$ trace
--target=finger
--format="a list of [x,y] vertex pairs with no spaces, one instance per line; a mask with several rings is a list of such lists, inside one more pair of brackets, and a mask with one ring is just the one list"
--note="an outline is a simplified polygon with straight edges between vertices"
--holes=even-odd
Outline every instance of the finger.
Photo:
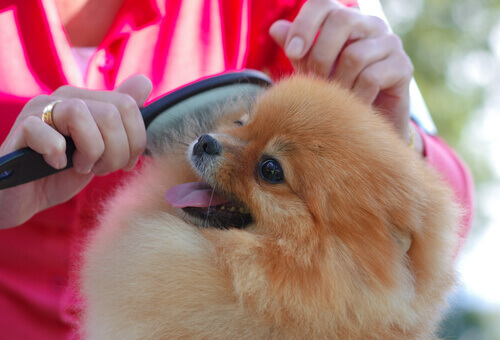
[[[113,118],[120,118],[120,126],[125,134],[127,141],[129,159],[127,164],[123,166],[128,169],[134,166],[137,160],[144,150],[146,146],[146,132],[144,122],[137,103],[133,97],[127,94],[115,93],[121,97],[119,102],[113,101],[110,108],[111,111],[109,113]],[[113,116],[118,112],[118,117]],[[116,91],[122,90],[119,87]]]
[[408,131],[408,125],[410,120],[409,107],[409,91],[407,86],[406,90],[402,87],[393,92],[387,90],[379,93],[373,104],[378,109],[380,113],[384,115],[400,135],[403,140],[407,141],[409,136]]
[[[354,10],[345,8],[330,11],[323,24],[320,32],[307,58],[307,64],[310,70],[324,77],[328,77],[332,74],[335,63],[344,51],[343,50],[355,42],[376,37],[385,34],[389,30],[383,21],[375,17],[365,16]],[[378,52],[379,46],[374,46],[374,49]]]
[[96,174],[101,175],[121,169],[129,163],[130,157],[130,149],[127,134],[124,127],[121,114],[118,108],[112,104],[89,100],[86,103],[90,111],[95,122],[98,127],[104,143],[104,149],[99,159],[93,166],[92,171]]
[[143,75],[137,74],[125,80],[119,87],[114,90],[114,92],[122,93],[130,95],[136,102],[138,107],[142,107],[147,99],[151,93],[152,89],[152,83],[148,78]]
[[30,114],[42,116],[43,107],[47,105],[51,102],[55,100],[54,98],[47,95],[38,95],[27,102],[23,109],[23,112]]
[[[270,27],[269,32],[270,35],[277,44],[283,49],[285,48],[286,39],[287,35],[292,23],[286,20],[278,20]],[[295,70],[298,70],[300,67],[299,61],[292,59],[289,59]]]
[[286,20],[279,20],[275,22],[274,22],[269,29],[269,33],[270,35],[273,39],[280,47],[284,49],[288,32],[292,24],[290,21]]
[[76,171],[82,174],[86,174],[90,172],[94,165],[101,157],[104,151],[104,142],[99,129],[87,105],[83,100],[74,98],[64,99],[55,106],[52,112],[53,123],[56,129],[63,135],[71,136],[77,149],[73,155],[73,165]]
[[409,119],[409,82],[411,78],[411,68],[405,63],[403,63],[401,58],[390,57],[363,70],[356,82],[353,89],[362,99],[378,108],[381,114],[385,115],[388,120],[403,139],[407,139],[407,131]]
[[27,146],[36,152],[43,155],[44,160],[50,165],[56,169],[63,169],[67,164],[67,158],[65,152],[66,146],[66,142],[63,136],[54,129],[45,123],[39,118],[35,116],[28,116],[21,124],[22,133],[18,135],[21,137],[14,141],[14,150]]
[[112,103],[118,110],[122,118],[123,125],[128,137],[129,143],[130,163],[124,167],[127,169],[133,167],[144,150],[146,145],[146,134],[143,119],[140,113],[139,109],[144,103],[151,92],[152,86],[150,80],[144,76],[140,75],[136,75],[131,77],[123,82],[118,88],[113,91],[97,91],[82,89],[71,87],[61,87],[54,94],[62,97],[77,97],[88,100]]
[[395,35],[385,35],[375,38],[359,40],[348,45],[342,52],[332,78],[340,82],[345,87],[351,89],[354,85],[354,83],[362,71],[370,65],[385,59],[393,52],[402,49],[400,42],[399,44]]
[[353,89],[365,102],[372,104],[378,95],[380,91],[385,91],[387,95],[397,97],[407,92],[410,80],[412,76],[412,69],[411,64],[406,63],[405,59],[395,55],[391,55],[390,57],[369,66],[362,71],[354,83]]
[[308,55],[306,63],[308,69],[312,71],[316,74],[326,78],[330,77],[334,69],[335,62],[338,58],[342,49],[348,40],[350,32],[347,26],[338,26],[335,21],[335,16],[331,13],[327,17],[325,23],[318,36],[314,45]]
[[318,32],[325,19],[331,10],[342,7],[343,6],[336,2],[327,0],[308,0],[302,7],[293,22],[288,32],[285,44],[285,53],[290,60],[297,60],[305,56],[311,47]]
[[[42,195],[42,200],[41,208],[44,209],[66,201],[71,197],[72,197],[82,190],[90,181],[94,177],[94,173],[82,174],[78,173],[74,168],[59,173],[54,177],[50,176],[45,178],[43,191],[47,193],[52,193],[49,195]],[[61,183],[64,183],[64,190],[61,190]]]
[[128,163],[123,169],[128,170],[135,166],[139,157],[145,150],[147,140],[144,122],[141,114],[137,107],[138,106],[142,107],[145,101],[150,94],[151,93],[152,85],[149,79],[141,75],[137,75],[128,79],[115,90],[115,92],[128,94],[129,96],[135,100],[135,105],[130,100],[127,102],[123,102],[120,111],[122,117],[122,121],[128,138],[130,158]]

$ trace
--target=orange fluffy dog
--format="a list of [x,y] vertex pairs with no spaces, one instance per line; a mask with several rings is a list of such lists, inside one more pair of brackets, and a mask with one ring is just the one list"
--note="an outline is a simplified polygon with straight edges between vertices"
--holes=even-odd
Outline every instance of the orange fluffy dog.
[[196,131],[200,137],[182,150],[181,143],[169,143],[133,178],[128,181],[109,204],[98,229],[88,246],[83,274],[83,290],[87,302],[84,328],[86,336],[97,339],[116,338],[156,339],[160,338],[275,339],[309,338],[374,339],[431,338],[445,303],[446,294],[454,282],[453,258],[455,251],[458,212],[449,189],[417,154],[406,147],[382,116],[337,85],[325,81],[298,76],[281,82],[259,96],[250,109],[234,110],[218,120],[214,131]]

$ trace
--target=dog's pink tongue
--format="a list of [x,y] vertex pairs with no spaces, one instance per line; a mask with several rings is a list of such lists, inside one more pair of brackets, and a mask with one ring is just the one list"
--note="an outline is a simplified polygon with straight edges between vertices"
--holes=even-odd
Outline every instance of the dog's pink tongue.
[[227,198],[217,194],[207,183],[199,182],[192,182],[174,186],[165,193],[166,200],[175,208],[194,207],[205,207],[214,206],[231,201]]

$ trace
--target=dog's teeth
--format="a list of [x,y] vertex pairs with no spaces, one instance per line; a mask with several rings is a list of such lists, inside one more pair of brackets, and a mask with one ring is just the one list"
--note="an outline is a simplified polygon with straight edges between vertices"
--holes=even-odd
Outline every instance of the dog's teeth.
[[228,209],[225,205],[221,205],[221,206],[217,208],[220,210],[226,210],[232,212],[238,212],[242,214],[250,214],[250,210],[248,208],[240,207],[238,208],[233,206],[229,208]]
[[239,210],[240,213],[245,214],[250,214],[250,210],[247,208],[240,207]]

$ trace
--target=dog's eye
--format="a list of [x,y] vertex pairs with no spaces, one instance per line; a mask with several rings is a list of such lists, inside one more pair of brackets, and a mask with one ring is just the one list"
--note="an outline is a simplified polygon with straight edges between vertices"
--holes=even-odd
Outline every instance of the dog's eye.
[[284,176],[282,168],[279,162],[273,159],[269,159],[260,163],[259,169],[261,177],[268,182],[275,184],[280,183],[284,181]]
[[244,125],[243,121],[239,120],[233,122],[235,123],[235,124],[239,126],[243,126]]

